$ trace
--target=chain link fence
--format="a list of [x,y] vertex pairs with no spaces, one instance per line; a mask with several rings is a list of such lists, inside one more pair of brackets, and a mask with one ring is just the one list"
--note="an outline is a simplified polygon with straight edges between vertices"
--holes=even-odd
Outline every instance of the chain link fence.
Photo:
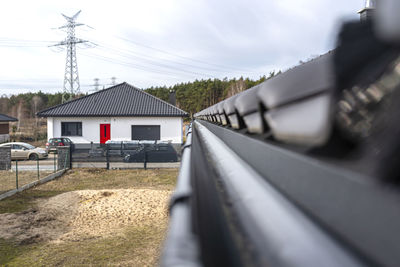
[[0,150],[0,195],[9,191],[16,189],[18,190],[31,184],[46,178],[61,170],[67,169],[71,167],[71,155],[69,147],[61,147],[57,148],[57,153],[53,154],[49,154],[49,157],[45,159],[27,160],[11,159],[11,151],[10,147],[2,147]]

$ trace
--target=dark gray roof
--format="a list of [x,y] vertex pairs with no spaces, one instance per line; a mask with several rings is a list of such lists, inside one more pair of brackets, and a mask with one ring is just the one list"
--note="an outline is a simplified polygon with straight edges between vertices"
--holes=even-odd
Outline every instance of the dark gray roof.
[[133,86],[126,83],[122,83],[100,91],[47,109],[41,111],[37,113],[37,116],[44,117],[88,117],[111,116],[153,116],[176,117],[180,117],[187,116],[187,113],[180,109]]
[[10,116],[4,114],[0,114],[0,122],[5,122],[18,121],[17,119]]

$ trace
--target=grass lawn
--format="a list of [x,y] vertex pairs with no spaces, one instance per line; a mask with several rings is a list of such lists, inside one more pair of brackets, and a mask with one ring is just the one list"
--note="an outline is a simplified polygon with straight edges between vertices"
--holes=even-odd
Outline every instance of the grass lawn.
[[[66,241],[57,243],[51,242],[43,242],[21,243],[11,239],[0,239],[0,266],[77,266],[81,265],[94,266],[116,265],[121,266],[153,266],[157,264],[161,246],[167,229],[167,221],[166,219],[150,225],[131,225],[124,228],[117,234],[105,236],[100,238],[88,238],[77,241]],[[127,189],[148,189],[164,191],[172,190],[175,186],[178,169],[123,170],[83,169],[75,169],[69,171],[58,179],[36,187],[0,201],[0,213],[20,213],[30,209],[35,209],[38,201],[42,201],[65,192],[80,190]]]
[[[16,188],[16,172],[14,171],[10,171],[0,170],[0,194],[5,192]],[[18,183],[19,187],[22,187],[23,185],[28,184],[37,180],[38,180],[37,172],[35,171],[19,171],[18,174]],[[39,173],[39,178],[41,179],[55,172],[51,171],[44,171],[40,170]]]

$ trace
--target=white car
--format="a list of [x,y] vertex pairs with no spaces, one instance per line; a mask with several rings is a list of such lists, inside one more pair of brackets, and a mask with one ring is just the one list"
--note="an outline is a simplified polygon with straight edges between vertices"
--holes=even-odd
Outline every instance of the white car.
[[6,146],[10,146],[11,148],[11,159],[15,160],[16,159],[27,159],[32,160],[43,159],[48,157],[48,154],[46,150],[42,148],[35,147],[27,143],[19,142],[12,142],[8,143],[5,143],[0,145],[1,147]]

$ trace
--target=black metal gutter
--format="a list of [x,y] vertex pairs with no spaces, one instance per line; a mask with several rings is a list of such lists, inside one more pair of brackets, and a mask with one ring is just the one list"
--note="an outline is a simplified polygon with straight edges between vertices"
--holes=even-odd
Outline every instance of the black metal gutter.
[[384,266],[397,266],[400,261],[400,242],[397,233],[400,222],[400,196],[397,189],[376,179],[351,171],[342,168],[268,143],[238,132],[200,120],[195,124],[204,126],[227,145],[231,150],[248,164],[256,172],[262,176],[264,180],[272,185],[303,211],[310,218],[338,239],[345,247],[356,252],[368,262]]
[[[235,214],[237,221],[245,235],[248,243],[252,245],[252,253],[258,257],[256,264],[260,266],[302,266],[306,267],[317,266],[364,266],[355,255],[342,246],[305,215],[247,163],[241,158],[224,142],[199,122],[194,122],[194,130],[198,135],[203,148],[219,179],[221,189],[229,198],[229,209]],[[248,147],[246,150],[251,151]]]

